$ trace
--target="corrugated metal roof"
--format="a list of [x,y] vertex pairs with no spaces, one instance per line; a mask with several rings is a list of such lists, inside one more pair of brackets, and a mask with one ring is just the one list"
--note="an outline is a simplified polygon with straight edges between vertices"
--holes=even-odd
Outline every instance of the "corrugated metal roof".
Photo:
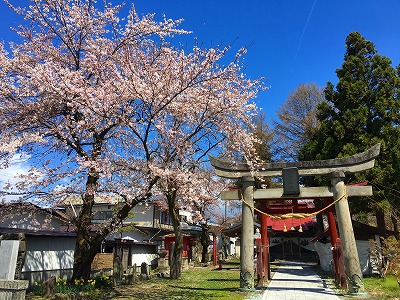
[[63,237],[61,236],[70,237],[76,237],[76,233],[74,232],[61,231],[49,230],[34,230],[30,229],[14,228],[6,228],[0,227],[0,232],[1,234],[5,233],[12,234],[24,233],[27,236],[56,236]]

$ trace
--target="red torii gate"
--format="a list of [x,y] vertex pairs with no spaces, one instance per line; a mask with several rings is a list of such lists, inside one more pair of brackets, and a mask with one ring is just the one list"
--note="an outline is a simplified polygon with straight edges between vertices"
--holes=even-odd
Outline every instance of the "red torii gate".
[[[267,226],[268,215],[283,215],[292,213],[307,214],[326,214],[328,222],[328,230],[331,242],[334,265],[334,272],[336,283],[341,285],[342,288],[347,288],[346,281],[341,279],[346,278],[343,272],[344,268],[343,261],[339,262],[338,259],[338,249],[339,245],[337,245],[338,238],[338,234],[334,215],[335,211],[335,207],[333,205],[333,197],[327,197],[323,198],[314,199],[304,198],[298,198],[294,199],[290,198],[284,199],[280,198],[264,199],[258,199],[254,201],[258,204],[259,211],[254,212],[261,216],[261,230],[262,261],[261,275],[259,271],[259,266],[257,266],[258,286],[262,287],[264,278],[270,280],[269,251],[269,243]],[[324,201],[323,209],[316,207],[309,207],[304,204],[302,205],[298,203],[298,199],[313,200],[320,200]],[[272,205],[268,205],[268,201],[281,200],[291,201],[291,204],[286,203],[282,205],[278,205],[275,203]],[[358,183],[346,185],[347,189],[350,186],[367,186],[368,181],[363,181]]]
[[[242,199],[242,225],[241,248],[241,264],[240,285],[241,289],[254,289],[254,268],[253,264],[254,256],[253,252],[254,246],[254,213],[256,209],[253,204],[259,200],[274,199],[288,200],[305,199],[334,199],[330,205],[335,205],[339,229],[344,251],[344,264],[348,275],[346,279],[350,294],[364,293],[364,286],[347,199],[350,196],[372,196],[372,186],[349,186],[345,187],[344,182],[345,174],[357,173],[373,167],[375,158],[379,155],[380,143],[366,151],[349,157],[315,161],[266,163],[262,164],[257,170],[251,170],[247,164],[243,163],[235,164],[210,156],[210,161],[216,170],[216,174],[222,177],[242,180],[242,191],[226,191],[221,193],[221,199],[228,200]],[[284,170],[294,169],[299,176],[329,175],[331,179],[331,187],[313,187],[299,188],[297,181],[287,177],[285,182]],[[254,173],[259,177],[274,177],[283,176],[284,181],[283,188],[271,189],[254,189]],[[265,249],[267,248],[267,230],[262,217],[261,224],[262,243]],[[328,219],[331,229],[336,228],[333,213],[328,211]],[[331,232],[333,240],[336,233]],[[258,212],[265,214],[262,210]]]
[[[259,199],[254,201],[259,204],[258,206],[259,210],[254,213],[258,214],[261,218],[261,231],[262,257],[262,273],[258,272],[258,286],[262,287],[264,278],[270,280],[269,251],[269,246],[267,225],[268,215],[280,215],[303,214],[307,214],[312,215],[316,213],[321,214],[323,213],[328,215],[328,221],[330,216],[333,217],[333,222],[335,222],[333,214],[335,210],[332,205],[333,199],[331,198],[322,199],[326,204],[323,209],[301,205],[298,202],[299,198],[294,199],[286,199],[287,201],[291,201],[291,204],[286,203],[280,207],[277,205],[268,206],[268,201],[278,200],[282,199]],[[331,237],[334,237],[336,242],[337,235],[336,224],[334,223],[334,225],[330,230]],[[336,259],[334,263],[336,267],[338,263]],[[306,199],[313,200],[308,198]]]

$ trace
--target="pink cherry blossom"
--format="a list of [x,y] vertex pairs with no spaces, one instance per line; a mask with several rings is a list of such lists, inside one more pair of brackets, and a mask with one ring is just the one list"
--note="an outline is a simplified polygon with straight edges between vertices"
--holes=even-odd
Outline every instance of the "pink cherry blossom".
[[[78,234],[73,278],[86,278],[89,262],[95,253],[95,249],[105,236],[119,226],[120,222],[137,203],[146,202],[172,191],[179,190],[179,204],[196,207],[195,203],[208,201],[207,182],[197,170],[201,170],[208,153],[240,154],[249,163],[254,161],[254,137],[246,131],[251,127],[251,117],[256,111],[254,100],[262,85],[261,81],[248,79],[242,74],[241,57],[246,49],[239,50],[234,61],[225,65],[221,63],[230,49],[202,49],[196,46],[189,52],[169,45],[166,40],[188,32],[178,28],[182,20],[173,21],[165,18],[160,22],[152,15],[138,16],[133,7],[125,21],[119,17],[120,6],[99,8],[100,4],[87,0],[32,0],[29,8],[13,8],[15,12],[25,17],[26,23],[17,29],[21,41],[10,45],[10,54],[0,44],[0,151],[2,166],[6,166],[15,154],[26,153],[30,155],[31,172],[19,175],[23,179],[16,187],[21,200],[35,199],[36,204],[56,207],[59,202],[72,195],[82,195],[83,202],[80,215],[70,217]],[[89,234],[90,217],[95,196],[117,198],[121,202],[120,209],[94,236]]]

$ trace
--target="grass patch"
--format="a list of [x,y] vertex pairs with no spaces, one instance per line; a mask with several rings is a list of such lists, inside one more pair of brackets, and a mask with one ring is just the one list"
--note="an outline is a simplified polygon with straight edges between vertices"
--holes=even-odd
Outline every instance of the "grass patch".
[[223,265],[223,270],[218,270],[213,267],[201,267],[183,271],[181,280],[171,280],[168,278],[155,278],[148,281],[144,281],[137,284],[126,286],[122,286],[117,289],[121,296],[114,298],[119,300],[132,299],[139,299],[143,300],[152,299],[210,299],[241,300],[245,298],[247,294],[239,291],[240,281],[240,274],[237,263],[234,262]]
[[388,276],[384,279],[377,277],[368,277],[364,278],[364,283],[366,291],[372,296],[377,299],[384,300],[400,300],[400,288],[395,277],[393,276]]
[[[162,299],[171,300],[183,299],[188,300],[201,299],[244,300],[249,293],[239,291],[240,283],[239,261],[233,260],[223,264],[222,270],[218,270],[213,266],[192,268],[182,272],[182,279],[178,280],[172,280],[168,278],[159,278],[154,276],[149,280],[139,282],[129,285],[122,285],[110,290],[103,291],[99,290],[93,291],[90,299],[97,300],[106,300],[110,299],[127,300],[139,299],[144,300]],[[29,295],[27,299],[43,300],[37,296]],[[251,292],[253,295],[259,292]]]

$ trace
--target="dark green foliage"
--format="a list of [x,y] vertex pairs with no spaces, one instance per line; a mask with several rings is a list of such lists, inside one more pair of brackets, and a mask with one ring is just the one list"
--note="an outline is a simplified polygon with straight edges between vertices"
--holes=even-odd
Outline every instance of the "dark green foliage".
[[326,100],[319,105],[317,116],[320,122],[320,128],[315,131],[310,141],[305,144],[300,151],[299,156],[300,160],[324,159],[349,156],[364,151],[377,143],[381,143],[381,152],[375,168],[363,174],[357,174],[346,179],[352,182],[367,179],[373,184],[380,185],[381,191],[375,187],[376,192],[370,201],[363,200],[358,208],[363,211],[371,208],[378,213],[383,213],[388,206],[393,208],[400,203],[391,191],[400,190],[398,181],[400,166],[400,108],[399,95],[400,81],[399,76],[400,68],[394,69],[391,60],[378,54],[372,42],[368,41],[357,32],[352,32],[346,39],[346,51],[342,68],[336,71],[339,80],[336,86],[329,82],[326,87],[325,92]]

